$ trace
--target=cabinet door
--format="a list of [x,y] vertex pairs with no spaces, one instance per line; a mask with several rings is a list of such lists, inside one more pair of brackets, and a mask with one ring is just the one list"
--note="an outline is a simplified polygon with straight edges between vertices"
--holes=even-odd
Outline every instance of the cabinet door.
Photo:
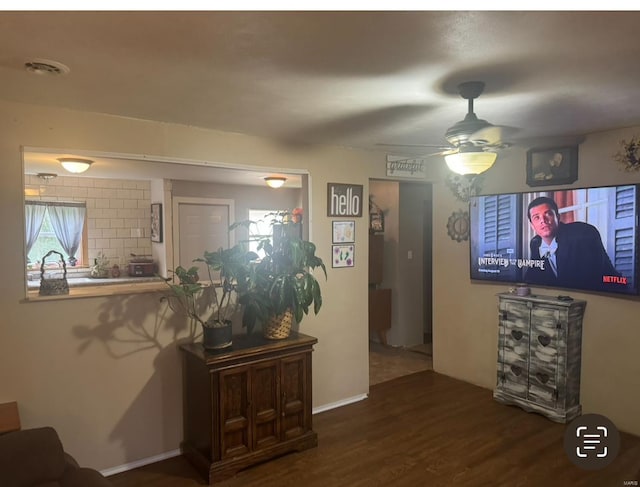
[[251,369],[251,378],[252,382],[251,393],[251,398],[253,409],[253,441],[252,448],[256,450],[270,446],[280,441],[279,391],[279,363],[276,359],[253,365]]
[[500,304],[500,318],[498,360],[498,386],[510,394],[526,399],[528,384],[529,350],[530,310],[526,303],[504,300]]
[[306,353],[282,359],[281,366],[282,408],[282,427],[283,441],[300,436],[310,430],[311,419],[310,414],[310,384],[308,377],[310,373],[310,354],[308,361]]
[[529,377],[529,400],[542,405],[555,408],[557,400],[558,348],[558,338],[562,320],[566,321],[566,312],[557,308],[537,305],[532,308],[531,318],[530,358]]
[[392,289],[369,289],[369,296],[368,304],[369,314],[369,330],[372,331],[387,330],[391,328],[392,308],[391,302],[392,296]]
[[222,459],[238,456],[248,453],[251,447],[250,412],[250,368],[246,367],[237,367],[219,372],[219,392],[220,412],[219,416],[221,436],[221,455]]

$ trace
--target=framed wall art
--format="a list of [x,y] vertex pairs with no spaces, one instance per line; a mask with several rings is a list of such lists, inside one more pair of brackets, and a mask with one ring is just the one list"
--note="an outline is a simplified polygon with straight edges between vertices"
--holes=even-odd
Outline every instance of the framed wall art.
[[569,146],[567,147],[561,147],[538,149],[531,149],[527,152],[526,173],[527,177],[526,184],[531,187],[538,186],[547,186],[574,183],[578,178],[578,146]]
[[151,203],[151,242],[161,243],[163,240],[162,212],[162,203]]
[[327,183],[327,216],[332,217],[361,217],[363,209],[362,207],[363,197],[363,185],[346,184],[338,183]]
[[354,251],[355,247],[354,244],[345,244],[343,245],[332,245],[332,267],[337,268],[350,267],[354,267],[355,263],[354,256]]
[[333,224],[332,242],[335,244],[344,243],[351,243],[355,242],[355,220],[350,220],[348,221],[334,221]]

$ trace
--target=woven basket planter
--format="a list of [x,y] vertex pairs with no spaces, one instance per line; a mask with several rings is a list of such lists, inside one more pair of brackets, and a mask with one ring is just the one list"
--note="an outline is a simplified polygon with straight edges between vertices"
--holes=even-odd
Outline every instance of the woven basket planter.
[[274,340],[287,338],[290,334],[293,318],[293,313],[291,309],[288,309],[282,314],[271,317],[263,326],[263,333],[265,338]]

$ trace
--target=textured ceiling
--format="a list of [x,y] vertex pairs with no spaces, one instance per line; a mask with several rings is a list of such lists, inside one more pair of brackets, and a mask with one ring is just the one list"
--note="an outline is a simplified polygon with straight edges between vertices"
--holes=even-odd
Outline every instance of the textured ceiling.
[[[640,42],[638,36],[640,12],[482,12],[0,12],[0,99],[164,121],[268,137],[290,146],[318,143],[387,151],[381,144],[441,144],[447,128],[464,117],[467,102],[458,96],[456,88],[461,81],[483,80],[487,87],[474,106],[478,116],[491,122],[521,128],[515,137],[528,146],[548,142],[550,137],[572,137],[606,129],[640,124]],[[68,66],[71,73],[58,77],[33,75],[24,69],[24,63],[34,58],[52,59]],[[394,153],[413,152],[399,148]]]

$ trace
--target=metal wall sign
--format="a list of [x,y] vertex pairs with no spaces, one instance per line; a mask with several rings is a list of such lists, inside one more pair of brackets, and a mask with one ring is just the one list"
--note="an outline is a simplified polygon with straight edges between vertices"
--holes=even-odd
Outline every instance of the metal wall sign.
[[387,176],[415,179],[425,179],[425,160],[420,158],[410,158],[399,156],[395,156],[387,155],[386,172]]
[[327,183],[327,216],[334,217],[361,217],[363,209],[363,185],[359,185],[332,183]]

